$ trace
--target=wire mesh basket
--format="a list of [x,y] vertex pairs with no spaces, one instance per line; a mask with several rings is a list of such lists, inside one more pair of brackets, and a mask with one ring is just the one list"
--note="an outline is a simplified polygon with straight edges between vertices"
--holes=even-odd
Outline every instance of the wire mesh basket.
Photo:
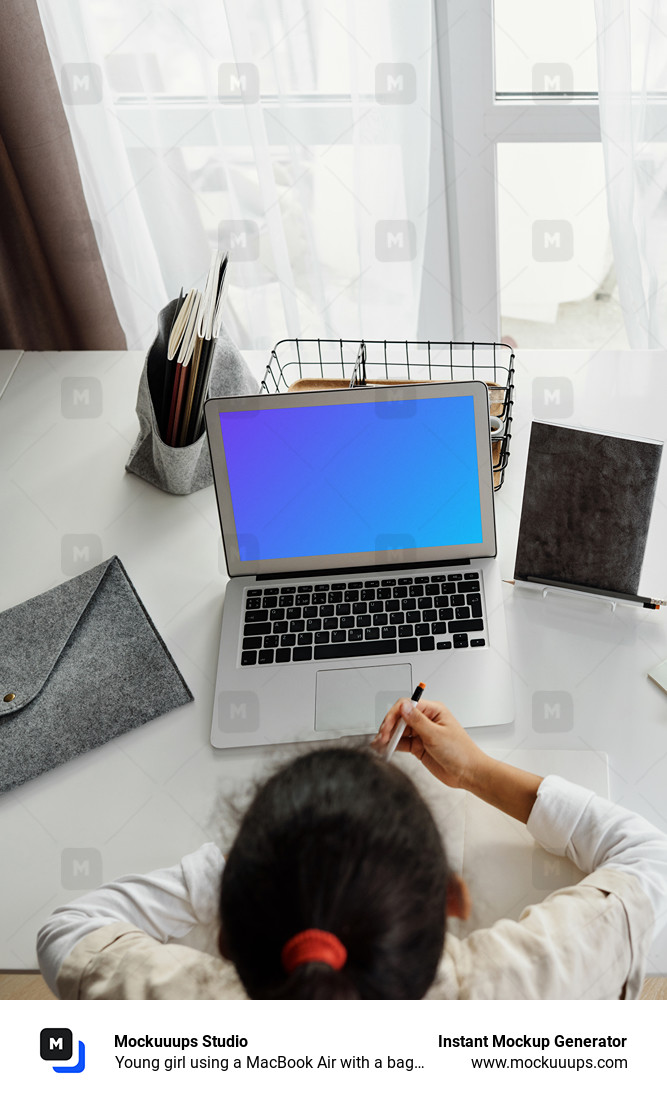
[[280,341],[274,347],[261,384],[261,392],[269,394],[285,393],[289,391],[394,384],[481,380],[489,387],[490,413],[502,421],[498,436],[492,439],[494,489],[499,489],[503,482],[510,452],[514,380],[514,351],[509,345],[499,343],[390,341],[294,338]]

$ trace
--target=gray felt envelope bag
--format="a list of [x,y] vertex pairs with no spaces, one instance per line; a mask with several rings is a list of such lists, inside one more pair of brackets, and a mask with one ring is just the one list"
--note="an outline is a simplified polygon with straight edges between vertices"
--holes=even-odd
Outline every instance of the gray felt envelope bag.
[[7,791],[194,698],[139,598],[120,560],[115,556],[75,578],[0,614],[0,791]]

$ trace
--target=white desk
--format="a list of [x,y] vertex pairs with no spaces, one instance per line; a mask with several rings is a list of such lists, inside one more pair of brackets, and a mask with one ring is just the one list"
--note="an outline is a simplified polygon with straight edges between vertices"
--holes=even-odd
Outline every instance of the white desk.
[[[209,737],[225,574],[213,488],[185,498],[168,496],[123,470],[138,427],[133,407],[144,355],[136,352],[24,353],[0,402],[0,510],[3,520],[0,608],[11,606],[65,580],[67,576],[115,553],[121,558],[195,696],[195,701],[0,798],[2,913],[0,919],[0,969],[33,969],[35,932],[55,906],[109,878],[170,864],[209,838],[227,843],[233,827],[221,809],[221,796],[240,793],[287,749],[212,750]],[[592,748],[609,753],[612,797],[667,829],[667,697],[645,677],[647,670],[667,655],[667,614],[619,606],[615,613],[592,602],[527,594],[507,585],[505,594],[516,707],[514,726],[474,732],[486,749],[499,757],[516,748]],[[517,358],[515,419],[506,481],[496,498],[501,567],[506,578],[512,576],[530,422],[533,416],[663,439],[667,404],[667,353],[658,353],[521,352]],[[667,596],[667,460],[663,462],[641,591],[653,596]],[[561,718],[552,709],[545,733],[534,728],[535,692],[560,692]],[[68,404],[69,378],[93,379],[89,406]],[[667,973],[667,939],[653,948],[648,970]],[[89,546],[89,560],[72,561],[72,535],[80,549]],[[252,352],[248,360],[260,378],[267,356]]]
[[23,354],[21,350],[8,349],[4,350],[0,350],[0,398],[1,398]]

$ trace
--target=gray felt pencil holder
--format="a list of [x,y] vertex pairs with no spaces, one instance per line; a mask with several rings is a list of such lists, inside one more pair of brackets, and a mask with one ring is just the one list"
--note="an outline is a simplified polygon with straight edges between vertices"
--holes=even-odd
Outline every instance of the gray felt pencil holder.
[[[185,495],[209,486],[213,481],[209,451],[204,428],[198,438],[188,445],[180,447],[169,446],[161,437],[153,397],[161,385],[166,358],[168,339],[177,304],[176,298],[158,314],[158,332],[146,358],[140,379],[136,407],[140,428],[125,468],[158,488],[176,495]],[[259,393],[260,385],[251,373],[242,355],[222,324],[214,350],[210,376],[209,397],[246,395]]]

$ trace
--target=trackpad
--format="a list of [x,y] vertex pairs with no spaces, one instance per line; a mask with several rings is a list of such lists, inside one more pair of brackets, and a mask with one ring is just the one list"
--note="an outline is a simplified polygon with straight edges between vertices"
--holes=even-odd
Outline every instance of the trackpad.
[[375,732],[390,706],[401,696],[410,696],[412,692],[412,669],[410,664],[402,664],[318,671],[316,679],[315,731]]

